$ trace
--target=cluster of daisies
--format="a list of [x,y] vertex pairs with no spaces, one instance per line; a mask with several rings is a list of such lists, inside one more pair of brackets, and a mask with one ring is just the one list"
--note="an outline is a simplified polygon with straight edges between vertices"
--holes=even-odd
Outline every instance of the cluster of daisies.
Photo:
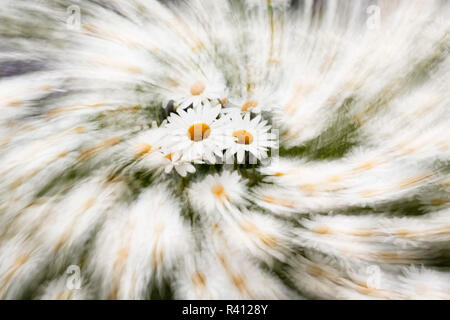
[[176,100],[170,100],[166,109],[169,114],[158,127],[153,124],[153,128],[146,132],[140,134],[133,146],[135,157],[142,161],[148,162],[149,166],[163,167],[165,172],[169,173],[173,169],[182,176],[195,172],[195,164],[256,164],[274,154],[273,149],[277,148],[278,134],[262,116],[258,101],[254,100],[245,101],[241,105],[206,90],[207,85],[202,81],[195,81],[190,88],[190,96],[183,96]]

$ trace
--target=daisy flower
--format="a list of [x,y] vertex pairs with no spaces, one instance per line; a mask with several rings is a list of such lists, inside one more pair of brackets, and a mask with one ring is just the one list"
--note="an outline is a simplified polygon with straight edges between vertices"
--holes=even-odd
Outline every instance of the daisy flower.
[[274,86],[258,83],[259,84],[254,84],[250,92],[246,92],[246,90],[241,90],[240,92],[236,92],[224,101],[223,113],[236,112],[244,113],[248,112],[255,113],[260,113],[263,111],[272,111],[279,108],[280,102],[285,99],[285,91],[274,91]]
[[208,106],[212,102],[215,106],[217,101],[225,99],[227,95],[227,91],[223,77],[220,73],[212,71],[208,71],[205,76],[203,73],[193,73],[181,78],[173,76],[172,78],[177,80],[172,81],[174,87],[169,90],[166,100],[168,101],[173,99],[177,108],[179,108],[183,110],[191,106],[197,107],[198,106]]
[[230,98],[224,106],[223,111],[225,113],[235,112],[239,113],[243,113],[250,112],[257,113],[261,112],[261,104],[259,100],[257,99],[252,98],[248,99],[240,98]]
[[140,135],[130,143],[130,150],[132,153],[135,160],[139,162],[139,165],[153,169],[159,169],[167,174],[171,172],[173,169],[184,178],[189,173],[195,172],[195,167],[190,163],[181,159],[181,154],[178,152],[172,152],[169,146],[169,139],[167,139],[167,131],[162,127],[151,129]]
[[170,136],[171,146],[172,150],[181,154],[181,160],[191,161],[197,163],[203,163],[206,161],[210,163],[216,163],[216,157],[221,159],[223,156],[222,150],[231,144],[231,139],[225,135],[225,129],[227,125],[226,118],[218,118],[221,106],[212,107],[208,105],[186,110],[178,110],[178,113],[174,113],[169,116],[166,126],[167,131]]
[[208,175],[203,179],[194,183],[189,188],[188,192],[190,200],[195,209],[207,213],[208,216],[213,216],[217,215],[217,210],[223,207],[225,203],[230,203],[234,205],[239,205],[245,203],[245,195],[247,192],[245,182],[239,174],[225,169],[222,173]]
[[267,158],[268,154],[267,153],[269,149],[276,146],[276,140],[275,142],[276,135],[269,132],[271,126],[267,124],[267,120],[262,120],[259,115],[252,119],[251,120],[250,115],[248,112],[243,116],[236,112],[229,114],[231,121],[227,133],[229,137],[232,137],[233,143],[227,148],[225,156],[227,163],[231,160],[229,159],[236,154],[238,163],[242,163],[245,157],[245,153],[248,152],[255,158],[259,160]]
[[134,155],[135,160],[140,161],[147,164],[151,166],[155,166],[160,160],[163,155],[163,151],[167,146],[168,140],[163,138],[166,136],[166,131],[162,128],[153,128],[143,133],[139,134],[139,136],[131,141],[130,142],[130,152]]
[[171,172],[174,169],[180,176],[184,177],[189,173],[194,173],[196,170],[194,166],[189,162],[187,161],[183,161],[181,158],[181,154],[176,152],[170,152],[166,154],[165,154],[161,160],[162,160],[162,164],[164,167],[164,171],[166,174]]

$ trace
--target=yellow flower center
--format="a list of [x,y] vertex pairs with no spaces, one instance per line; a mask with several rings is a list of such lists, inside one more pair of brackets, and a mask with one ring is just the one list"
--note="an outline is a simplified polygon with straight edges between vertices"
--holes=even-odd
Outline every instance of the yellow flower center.
[[146,143],[142,142],[138,144],[136,148],[136,157],[141,157],[150,152],[152,148],[148,143]]
[[223,186],[221,184],[218,184],[214,185],[211,189],[212,193],[218,197],[220,197],[224,194],[225,190]]
[[202,81],[198,81],[193,84],[192,85],[190,89],[190,93],[195,96],[199,95],[203,93],[205,89],[205,85]]
[[188,131],[188,135],[191,140],[196,142],[199,141],[206,139],[210,134],[210,128],[207,124],[203,123],[196,123],[189,127]]
[[256,100],[250,100],[246,102],[242,105],[241,110],[243,112],[245,112],[252,108],[256,107],[258,105],[258,101]]
[[239,144],[243,144],[247,145],[252,143],[254,138],[253,139],[253,135],[249,132],[245,130],[241,129],[242,130],[237,130],[233,132],[233,137],[237,138],[237,140],[235,142]]
[[224,99],[220,99],[217,103],[216,105],[220,105],[218,104],[225,105],[226,104],[228,100],[226,99],[228,98],[222,98]]
[[221,202],[222,202],[225,200],[229,200],[229,197],[224,187],[219,183],[218,183],[213,186],[212,186],[211,190],[214,196]]

